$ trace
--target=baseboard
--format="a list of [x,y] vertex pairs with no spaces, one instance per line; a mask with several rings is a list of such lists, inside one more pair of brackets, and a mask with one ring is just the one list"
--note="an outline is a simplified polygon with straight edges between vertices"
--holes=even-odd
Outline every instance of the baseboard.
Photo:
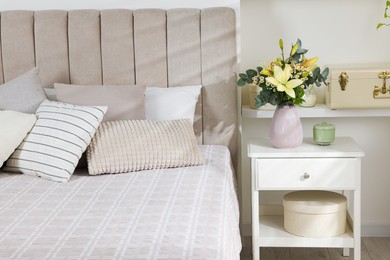
[[389,223],[383,222],[385,223],[363,223],[362,226],[362,236],[365,237],[390,237],[390,223]]

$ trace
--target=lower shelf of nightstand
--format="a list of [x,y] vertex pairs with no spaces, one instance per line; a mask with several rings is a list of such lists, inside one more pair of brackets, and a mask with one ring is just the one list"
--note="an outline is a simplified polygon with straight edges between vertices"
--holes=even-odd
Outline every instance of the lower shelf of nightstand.
[[347,223],[347,228],[345,233],[341,235],[336,237],[326,238],[312,238],[296,236],[289,233],[284,230],[284,221],[282,215],[260,215],[259,236],[259,247],[305,247],[348,248],[354,248],[354,240],[353,233],[350,226]]

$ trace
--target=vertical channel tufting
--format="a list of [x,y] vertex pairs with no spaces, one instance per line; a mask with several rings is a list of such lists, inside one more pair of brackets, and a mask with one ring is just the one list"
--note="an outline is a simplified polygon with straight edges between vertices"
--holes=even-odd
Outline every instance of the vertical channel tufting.
[[3,70],[3,66],[2,51],[1,35],[1,12],[0,14],[0,84],[4,83]]
[[58,10],[52,11],[37,11],[34,16],[35,24],[35,46],[36,64],[40,70],[40,78],[44,87],[53,87],[54,82],[66,83],[70,83],[69,72],[68,49],[67,18],[67,12]]
[[172,9],[167,11],[167,33],[168,65],[169,69],[168,74],[168,78],[169,86],[197,85],[201,84],[201,62],[200,39],[200,9]]
[[2,48],[4,80],[6,82],[22,74],[35,66],[34,39],[34,32],[33,11],[6,11],[1,13],[1,30]]
[[[168,64],[168,82],[170,87],[190,85],[201,85],[201,55],[200,32],[200,9],[172,9],[167,11],[167,42]],[[195,115],[194,129],[197,137],[198,143],[202,143],[202,99],[200,95],[197,105]]]
[[96,10],[73,10],[68,12],[68,29],[69,51],[70,80],[72,84],[86,84],[84,85],[102,84],[101,48],[100,39],[100,11]]
[[203,111],[208,111],[203,116],[204,144],[220,144],[228,146],[232,154],[233,162],[236,169],[237,163],[238,135],[237,116],[237,96],[236,77],[237,67],[236,58],[237,54],[236,43],[236,29],[235,14],[233,10],[228,8],[219,7],[204,9],[201,12],[202,77],[203,91]]
[[133,39],[133,14],[131,10],[119,9],[121,10],[101,10],[101,38],[102,60],[103,84],[135,84],[135,79]]
[[167,58],[166,35],[166,11],[159,9],[140,9],[134,11],[134,43],[135,53],[136,75],[136,83],[150,86],[167,87]]

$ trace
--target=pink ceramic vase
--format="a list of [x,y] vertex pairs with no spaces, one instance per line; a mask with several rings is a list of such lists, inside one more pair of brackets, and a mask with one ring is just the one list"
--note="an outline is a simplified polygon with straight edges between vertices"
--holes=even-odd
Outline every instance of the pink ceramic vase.
[[293,105],[287,105],[283,106],[278,106],[275,111],[272,120],[269,135],[271,144],[277,148],[293,148],[297,147],[302,143],[303,135],[303,130],[301,121],[298,112],[297,108]]

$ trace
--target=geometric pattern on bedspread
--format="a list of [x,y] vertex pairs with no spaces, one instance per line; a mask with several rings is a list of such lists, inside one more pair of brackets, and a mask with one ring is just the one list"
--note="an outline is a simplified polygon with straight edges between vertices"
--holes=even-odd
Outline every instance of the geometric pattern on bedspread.
[[89,176],[85,173],[75,173],[69,183],[62,184],[18,174],[0,173],[0,258],[7,259],[183,259],[239,259],[241,244],[239,229],[239,211],[234,179],[228,149],[222,146],[208,145],[200,147],[207,163],[204,165],[182,168],[154,170],[111,175]]

